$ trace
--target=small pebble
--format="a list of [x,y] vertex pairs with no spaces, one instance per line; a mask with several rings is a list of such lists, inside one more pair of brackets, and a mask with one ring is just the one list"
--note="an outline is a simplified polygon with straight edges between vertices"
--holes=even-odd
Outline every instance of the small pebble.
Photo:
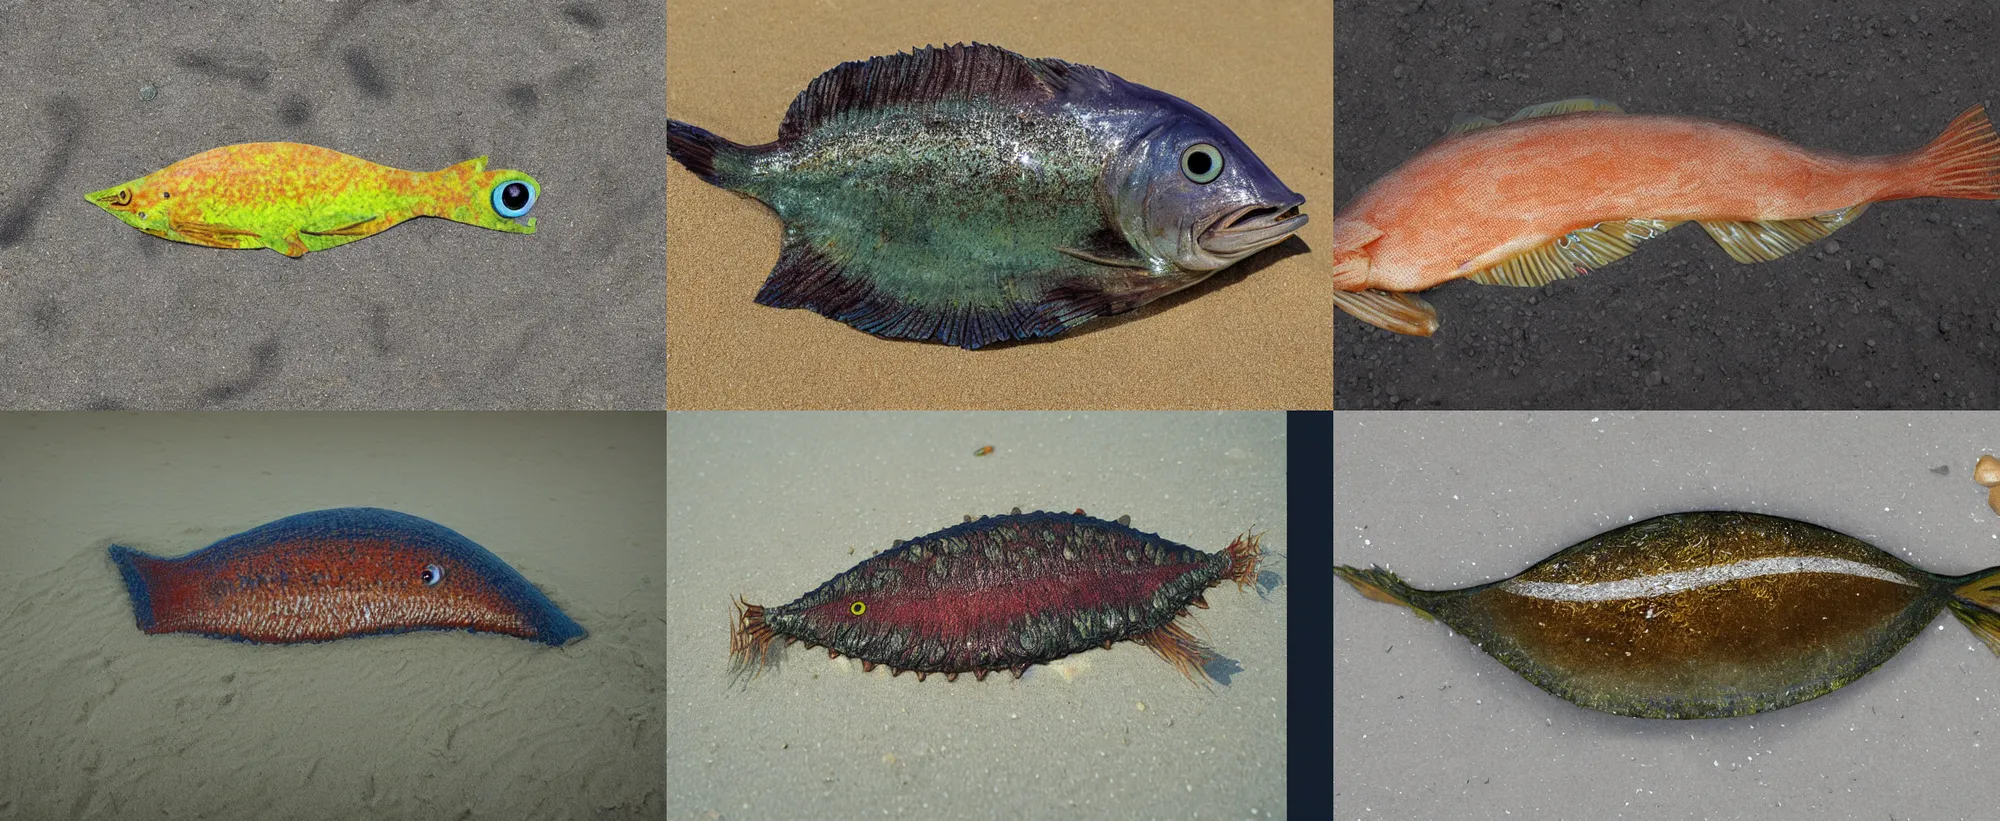
[[1984,486],[1991,487],[2000,486],[2000,459],[1996,459],[1992,454],[1983,455],[1977,460],[1973,474],[1975,481]]
[[152,85],[144,85],[139,91],[139,98],[143,101],[152,101],[156,99],[158,91],[156,87]]
[[1949,474],[1949,465],[1940,465],[1929,470],[1937,475],[1944,476]]

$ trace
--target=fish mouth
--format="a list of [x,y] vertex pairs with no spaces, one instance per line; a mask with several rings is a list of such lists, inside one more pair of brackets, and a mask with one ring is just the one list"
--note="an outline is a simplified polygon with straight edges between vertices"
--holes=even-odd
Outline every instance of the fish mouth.
[[1283,204],[1250,204],[1220,215],[1199,233],[1198,244],[1207,252],[1220,256],[1239,256],[1246,255],[1281,241],[1303,227],[1308,221],[1308,216],[1298,211],[1304,203],[1304,197],[1296,197],[1293,201]]

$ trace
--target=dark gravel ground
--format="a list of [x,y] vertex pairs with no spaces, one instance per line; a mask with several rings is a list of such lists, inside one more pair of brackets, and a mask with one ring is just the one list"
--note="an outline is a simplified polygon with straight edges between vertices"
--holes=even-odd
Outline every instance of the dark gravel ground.
[[[1995,270],[2000,205],[1967,200],[1912,200],[1882,204],[1826,241],[1773,263],[1736,264],[1696,226],[1686,226],[1593,274],[1532,290],[1452,282],[1427,293],[1443,325],[1431,339],[1398,336],[1340,315],[1336,320],[1336,408],[1989,408],[2000,406],[2000,287]],[[1703,116],[1747,123],[1808,146],[1859,154],[1901,153],[1924,145],[1960,110],[2000,94],[2000,4],[1975,0],[1892,4],[1803,0],[1704,2],[1520,0],[1450,3],[1433,0],[1336,0],[1336,196],[1343,203],[1441,135],[1457,111],[1504,117],[1522,106],[1580,95],[1605,97],[1634,112]]]
[[[336,3],[0,3],[0,327],[0,408],[165,408],[660,408],[664,402],[664,28],[662,4],[637,0],[457,4],[433,0],[352,0]],[[309,142],[403,169],[432,171],[485,153],[494,168],[520,168],[542,183],[535,236],[502,233],[435,219],[417,219],[350,245],[291,260],[269,250],[221,250],[159,240],[129,228],[84,199],[86,193],[134,179],[216,146],[255,141]]]

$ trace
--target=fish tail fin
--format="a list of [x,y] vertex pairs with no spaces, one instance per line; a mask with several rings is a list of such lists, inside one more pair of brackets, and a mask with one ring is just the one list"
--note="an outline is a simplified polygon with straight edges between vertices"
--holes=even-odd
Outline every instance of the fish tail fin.
[[108,548],[110,558],[118,568],[131,598],[138,628],[143,631],[151,632],[157,624],[152,597],[152,583],[154,572],[163,560],[128,547],[114,544]]
[[1973,106],[1957,116],[1937,138],[1914,155],[1915,165],[1922,170],[1911,197],[1939,197],[1987,200],[2000,199],[2000,140],[1983,104]]
[[1247,532],[1234,540],[1223,552],[1228,557],[1229,563],[1222,579],[1236,582],[1240,589],[1245,586],[1254,586],[1257,579],[1257,567],[1261,554],[1259,543],[1263,533]]
[[1379,567],[1364,569],[1341,565],[1334,568],[1335,575],[1346,581],[1366,597],[1374,600],[1406,607],[1426,620],[1432,620],[1432,616],[1414,602],[1422,592],[1406,584],[1394,573]]
[[1954,616],[1998,655],[2000,655],[2000,566],[1959,578],[1948,606]]
[[696,126],[680,121],[668,119],[668,151],[670,156],[704,181],[722,188],[735,190],[749,162],[760,152],[759,148],[735,143]]
[[749,604],[739,597],[732,602],[736,611],[732,620],[730,648],[731,660],[730,670],[732,681],[741,680],[746,673],[753,680],[766,666],[774,666],[777,634],[764,620],[764,607]]
[[1401,334],[1417,336],[1431,336],[1439,326],[1436,310],[1426,301],[1412,294],[1371,289],[1353,292],[1337,290],[1333,294],[1336,306],[1364,322]]

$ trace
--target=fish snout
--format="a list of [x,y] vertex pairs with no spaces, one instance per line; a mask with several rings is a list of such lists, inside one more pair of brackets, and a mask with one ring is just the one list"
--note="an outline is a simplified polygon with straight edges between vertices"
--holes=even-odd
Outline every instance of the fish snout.
[[126,209],[132,207],[133,193],[129,186],[118,186],[85,195],[87,200],[108,211]]
[[1266,201],[1248,204],[1221,214],[1199,233],[1198,242],[1204,251],[1221,258],[1240,258],[1282,241],[1307,224],[1309,217],[1299,211],[1305,199],[1295,193],[1287,200],[1275,202]]

